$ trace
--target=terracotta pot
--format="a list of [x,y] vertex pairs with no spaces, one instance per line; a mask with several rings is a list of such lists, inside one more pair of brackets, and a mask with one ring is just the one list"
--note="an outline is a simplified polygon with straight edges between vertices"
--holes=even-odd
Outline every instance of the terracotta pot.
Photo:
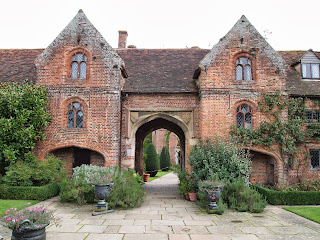
[[186,200],[190,200],[189,195],[189,194],[188,192],[185,196]]
[[144,182],[148,182],[148,180],[150,176],[150,174],[144,174],[143,177]]
[[189,194],[190,201],[194,202],[197,198],[197,193],[192,192],[194,193],[189,192],[188,194]]

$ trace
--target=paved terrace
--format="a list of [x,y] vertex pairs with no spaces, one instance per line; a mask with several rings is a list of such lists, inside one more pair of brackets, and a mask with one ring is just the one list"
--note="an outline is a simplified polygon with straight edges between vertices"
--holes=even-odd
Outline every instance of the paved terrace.
[[[178,192],[178,179],[172,172],[162,177],[151,182],[145,183],[146,198],[142,206],[131,210],[117,210],[112,213],[95,216],[91,215],[95,204],[81,206],[74,204],[59,203],[57,197],[39,203],[46,206],[50,204],[50,208],[56,210],[56,215],[62,219],[61,226],[57,227],[52,225],[47,228],[47,240],[80,240],[84,239],[89,240],[98,240],[102,239],[111,240],[143,240],[147,239],[156,240],[200,240],[215,239],[224,240],[237,239],[250,240],[263,239],[267,240],[288,239],[292,240],[301,239],[320,239],[320,224],[310,221],[284,210],[280,207],[268,205],[264,212],[260,214],[242,213],[229,210],[222,215],[209,215],[202,210],[195,204],[189,201],[182,199]],[[10,238],[11,233],[1,228],[1,235],[6,239]]]

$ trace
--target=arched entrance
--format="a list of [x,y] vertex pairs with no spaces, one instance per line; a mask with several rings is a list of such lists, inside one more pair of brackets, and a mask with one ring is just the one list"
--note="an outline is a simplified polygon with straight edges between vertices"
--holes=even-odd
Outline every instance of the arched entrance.
[[58,157],[65,162],[65,166],[69,175],[73,174],[72,173],[72,168],[79,166],[83,164],[90,164],[98,166],[104,166],[104,156],[99,153],[90,149],[71,146],[73,147],[68,147],[56,149],[50,152],[54,155]]
[[277,169],[277,163],[276,159],[272,156],[261,152],[251,150],[250,152],[251,156],[251,167],[250,180],[252,183],[263,184],[272,184],[276,182],[277,182],[278,176],[276,169]]
[[166,119],[160,117],[153,120],[147,122],[140,126],[136,132],[135,137],[135,169],[141,176],[143,173],[143,159],[144,155],[143,146],[143,142],[146,136],[150,133],[156,130],[161,129],[163,128],[175,133],[178,137],[180,141],[180,164],[181,168],[185,168],[185,161],[186,139],[184,131],[175,123]]

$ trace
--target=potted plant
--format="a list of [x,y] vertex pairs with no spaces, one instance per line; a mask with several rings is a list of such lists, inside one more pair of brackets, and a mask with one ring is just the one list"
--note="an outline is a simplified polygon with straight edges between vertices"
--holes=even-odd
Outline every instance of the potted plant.
[[144,182],[148,182],[148,180],[150,176],[150,174],[149,173],[145,173],[144,172],[143,177]]
[[[12,230],[12,239],[17,240],[32,240],[30,239],[45,240],[46,236],[45,228],[53,221],[57,226],[58,222],[53,215],[53,211],[49,211],[44,207],[37,207],[33,208],[31,207],[29,208],[24,208],[18,212],[16,208],[11,208],[5,212],[5,216],[1,220],[2,224]],[[29,206],[32,203],[28,203]]]
[[190,201],[194,202],[197,198],[197,191],[196,193],[197,186],[195,178],[194,180],[190,175],[188,176],[187,177],[189,181],[188,180],[189,186],[189,190],[188,188],[189,192],[188,193]]
[[88,177],[88,179],[87,183],[89,184],[93,184],[95,187],[95,196],[98,200],[98,203],[94,206],[96,207],[95,211],[106,211],[108,207],[108,203],[104,200],[109,196],[111,189],[112,191],[113,185],[112,180],[113,172],[107,173],[102,173],[98,172]]
[[224,186],[224,182],[220,181],[218,178],[214,178],[214,180],[200,180],[198,185],[199,191],[204,192],[206,195],[209,202],[208,206],[207,206],[209,211],[216,210],[218,210],[218,206],[217,203],[221,195],[221,192]]

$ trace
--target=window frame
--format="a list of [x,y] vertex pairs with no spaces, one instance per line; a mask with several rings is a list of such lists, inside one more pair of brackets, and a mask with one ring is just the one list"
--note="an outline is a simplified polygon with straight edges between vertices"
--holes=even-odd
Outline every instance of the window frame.
[[[308,124],[314,125],[315,124],[320,124],[320,111],[315,109],[308,109],[306,110],[305,111],[305,123]],[[308,118],[308,114],[311,114],[312,118],[310,121]]]
[[[83,104],[77,101],[73,101],[69,103],[67,109],[68,109],[67,118],[67,128],[76,129],[80,129],[84,128],[84,112],[85,110]],[[78,113],[82,112],[82,123],[81,127],[78,127],[78,122],[77,124],[78,118]],[[70,113],[73,112],[73,127],[69,127],[69,113]],[[80,104],[76,110],[74,106],[75,103]]]
[[[90,75],[91,57],[91,56],[89,53],[89,52],[82,48],[75,48],[77,49],[73,49],[68,55],[67,60],[68,71],[67,69],[67,78],[68,80],[77,81],[77,80],[80,81],[88,80]],[[80,53],[86,56],[87,59],[86,64],[86,74],[85,78],[80,78],[80,66],[82,62],[86,62],[84,61],[82,61],[78,62],[73,60],[73,57],[77,55],[79,53]],[[78,74],[77,78],[72,78],[72,66],[73,62],[77,62],[78,64]]]
[[[243,128],[241,129],[253,130],[253,126],[254,126],[253,122],[254,122],[253,112],[253,107],[249,104],[246,102],[242,102],[238,104],[237,104],[235,109],[235,113],[236,127],[238,129]],[[247,128],[246,125],[246,115],[249,114],[250,114],[251,120],[251,128]],[[240,127],[238,124],[238,115],[241,114],[242,116],[242,122]],[[245,105],[247,106],[247,110],[244,114],[242,111],[242,106]]]
[[[311,170],[320,170],[320,148],[315,148],[317,149],[309,149],[309,165]],[[312,159],[311,151],[317,151],[318,153],[318,166],[314,167],[312,166],[312,162],[310,161],[312,161],[311,157]]]
[[[84,129],[87,129],[88,125],[89,108],[87,103],[82,98],[75,96],[74,97],[70,97],[64,100],[62,104],[61,105],[60,111],[61,117],[59,117],[59,125],[67,131],[78,131],[82,132],[83,131],[87,131]],[[74,102],[78,102],[79,104],[83,106],[83,126],[82,128],[78,128],[72,127],[74,128],[68,128],[68,115],[69,111],[68,106]]]
[[[320,63],[312,63],[304,62],[300,64],[301,70],[301,75],[302,79],[320,80]],[[312,76],[312,68],[311,66],[313,65],[318,65],[318,73],[319,77],[316,78]],[[310,77],[306,76],[305,78],[304,75],[303,65],[309,65],[310,67],[309,66],[310,70]]]
[[[255,78],[255,59],[252,55],[245,52],[243,52],[235,55],[234,56],[233,66],[234,72],[234,78],[237,83],[253,83]],[[251,70],[251,80],[245,80],[245,68],[246,66],[250,66]],[[237,77],[237,67],[240,66],[242,67],[242,80],[238,80]],[[247,64],[243,65],[241,64],[240,59],[242,58],[247,58]],[[252,63],[248,64],[249,60]],[[237,61],[239,58],[239,63],[237,63]]]

